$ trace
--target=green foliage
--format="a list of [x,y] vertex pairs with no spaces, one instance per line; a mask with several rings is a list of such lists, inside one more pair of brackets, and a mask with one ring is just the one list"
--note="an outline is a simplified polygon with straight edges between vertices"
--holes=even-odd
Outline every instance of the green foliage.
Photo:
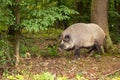
[[49,45],[47,46],[48,54],[49,56],[54,57],[58,56],[57,47],[56,45]]
[[[14,15],[13,15],[11,10],[8,8],[7,7],[8,5],[12,5],[12,0],[0,0],[0,27],[7,26],[12,25],[14,22]],[[2,25],[3,26],[1,26],[1,25]]]
[[115,75],[111,75],[105,78],[105,80],[120,80],[120,74],[118,73],[113,74]]
[[119,22],[120,18],[120,14],[117,13],[119,12],[113,11],[109,11],[109,24],[110,28],[109,28],[112,41],[114,42],[112,43],[119,43],[120,41],[120,34],[119,36],[120,32],[119,28],[120,24]]
[[[38,46],[31,46],[29,50],[29,51],[34,54],[35,53],[37,53],[39,49]],[[32,51],[30,51],[30,50],[31,50]]]
[[9,80],[25,80],[31,78],[29,79],[36,80],[54,80],[55,77],[50,73],[48,72],[42,72],[44,73],[32,75],[28,73],[29,74],[22,75],[18,74],[14,75],[10,75],[6,74],[7,75],[5,79],[5,76],[4,79]]
[[7,79],[12,80],[25,80],[23,76],[18,74],[19,75],[13,76],[11,75],[7,77]]
[[4,68],[5,70],[5,67],[9,60],[8,60],[10,56],[9,55],[9,47],[7,42],[3,40],[0,40],[0,68]]
[[27,50],[28,52],[28,47],[21,43],[20,46],[20,55],[21,57],[25,57]]
[[69,79],[65,76],[56,76],[52,74],[49,72],[43,72],[43,73],[31,75],[30,73],[23,75],[18,74],[14,75],[9,75],[7,74],[3,76],[7,76],[3,78],[6,80],[24,80],[28,79],[32,80],[30,79],[35,80],[67,80]]
[[[4,75],[3,79],[6,80],[27,80],[25,79],[30,80],[90,80],[88,79],[83,75],[81,73],[79,74],[75,74],[77,75],[73,78],[67,78],[69,77],[64,75],[62,76],[61,76],[57,75],[59,76],[54,75],[49,72],[45,72],[38,74],[32,74],[28,72],[27,73],[26,75],[26,71],[25,73],[21,74],[23,75],[19,74],[10,75],[8,74],[4,74]],[[120,76],[117,72],[115,75],[108,76],[103,79],[105,80],[120,80]]]
[[60,77],[62,76],[59,76],[58,75],[57,80],[68,80],[68,77],[64,76]]
[[14,15],[13,17],[12,11],[9,10],[11,9],[1,10],[0,8],[0,15],[1,19],[0,20],[0,24],[1,26],[0,27],[12,25],[14,22],[13,23],[14,19]]
[[77,80],[89,80],[87,79],[80,73],[81,74],[77,74],[76,77]]
[[35,75],[33,76],[34,80],[54,80],[54,77],[51,73],[47,72],[43,72],[45,73]]
[[33,31],[38,32],[40,29],[43,30],[48,28],[48,26],[53,26],[54,22],[58,20],[60,21],[63,20],[71,18],[67,15],[76,14],[77,14],[77,12],[64,6],[59,6],[61,7],[52,7],[45,10],[34,10],[31,12],[30,12],[29,16],[32,16],[28,19],[24,19],[21,23],[24,27],[25,25],[25,29],[28,31]]
[[120,19],[119,6],[120,0],[109,0],[109,4],[108,15],[108,19],[109,23],[108,21],[109,25],[110,35],[113,42],[114,44],[115,42],[115,44],[120,42],[120,34],[119,36],[120,32],[120,27],[119,29],[120,25]]
[[26,39],[22,41],[20,45],[20,56],[22,57],[26,57],[26,53],[28,52],[32,55],[30,56],[37,56],[37,55],[39,52],[39,47],[33,44],[34,43],[32,39]]
[[[39,1],[33,0],[26,1],[28,0],[22,0],[18,2],[14,2],[13,0],[1,0],[0,3],[1,8],[0,9],[0,15],[1,19],[0,20],[0,25],[3,25],[9,27],[11,25],[15,25],[14,29],[15,28],[19,29],[23,29],[23,27],[28,31],[33,31],[37,32],[41,29],[44,30],[48,28],[48,26],[53,26],[54,22],[58,20],[61,21],[61,20],[65,20],[70,18],[70,15],[77,14],[77,12],[73,10],[68,8],[68,7],[61,5],[62,6],[57,6],[57,1],[55,0],[43,0]],[[18,24],[15,23],[15,20],[17,16],[15,15],[15,11],[16,7],[19,7],[20,9],[21,10],[17,13],[20,13],[20,21],[22,21]]]

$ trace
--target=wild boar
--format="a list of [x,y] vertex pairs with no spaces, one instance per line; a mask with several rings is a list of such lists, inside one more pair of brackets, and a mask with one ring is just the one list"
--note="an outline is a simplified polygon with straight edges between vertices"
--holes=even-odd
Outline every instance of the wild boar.
[[83,48],[87,48],[91,49],[89,51],[89,53],[94,50],[98,50],[96,51],[101,52],[101,46],[102,46],[106,35],[104,31],[103,31],[101,27],[96,24],[92,23],[77,23],[75,24],[74,24],[70,26],[61,33],[60,38],[61,43],[60,44],[58,49],[61,50],[69,50],[73,49],[75,50],[74,55],[76,56],[80,56],[80,49]]

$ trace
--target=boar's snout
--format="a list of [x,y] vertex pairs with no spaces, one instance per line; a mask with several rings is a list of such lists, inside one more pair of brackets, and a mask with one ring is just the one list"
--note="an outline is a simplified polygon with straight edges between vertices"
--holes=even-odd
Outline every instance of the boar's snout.
[[58,48],[59,49],[57,50],[63,52],[61,51],[65,50],[65,45],[64,44],[60,44]]
[[64,50],[64,45],[62,43],[60,46],[59,44],[58,51],[62,52],[63,48]]
[[60,44],[59,49],[63,50],[64,49],[64,45],[62,44]]

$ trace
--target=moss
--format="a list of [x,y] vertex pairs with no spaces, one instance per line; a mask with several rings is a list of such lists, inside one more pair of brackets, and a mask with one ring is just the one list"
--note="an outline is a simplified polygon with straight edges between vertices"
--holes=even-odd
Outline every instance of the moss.
[[115,53],[113,54],[119,53],[119,51],[117,47],[113,44],[110,37],[108,35],[106,39],[105,38],[105,42],[104,49],[105,47],[105,52],[110,53]]

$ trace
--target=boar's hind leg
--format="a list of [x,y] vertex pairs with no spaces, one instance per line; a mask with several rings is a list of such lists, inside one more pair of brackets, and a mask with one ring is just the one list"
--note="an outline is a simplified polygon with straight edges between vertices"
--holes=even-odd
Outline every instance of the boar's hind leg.
[[94,46],[91,46],[89,51],[86,53],[92,53],[93,50],[96,50],[95,44]]
[[94,44],[93,46],[89,47],[89,51],[86,53],[90,53],[89,54],[88,58],[89,57],[93,55],[93,50],[96,51],[96,48]]
[[80,48],[75,48],[75,53],[73,54],[77,57],[81,56],[80,55]]

